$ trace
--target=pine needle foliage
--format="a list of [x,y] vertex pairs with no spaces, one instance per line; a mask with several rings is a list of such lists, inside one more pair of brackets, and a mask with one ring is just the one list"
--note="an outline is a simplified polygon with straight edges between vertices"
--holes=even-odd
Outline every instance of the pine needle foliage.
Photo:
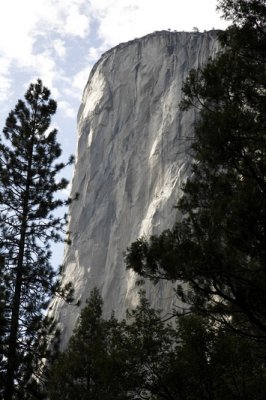
[[57,129],[50,129],[51,117],[56,113],[56,102],[50,98],[50,91],[39,81],[30,85],[25,95],[25,101],[19,100],[14,110],[10,112],[3,130],[4,138],[0,143],[0,251],[1,255],[0,298],[1,316],[3,323],[0,334],[1,362],[1,381],[0,396],[6,400],[30,398],[30,394],[25,394],[36,365],[42,356],[37,349],[41,331],[47,323],[44,316],[50,297],[56,286],[56,272],[50,264],[50,241],[57,242],[62,240],[66,222],[66,215],[58,218],[53,212],[69,202],[54,196],[68,185],[68,181],[57,176],[66,165],[73,162],[72,156],[67,164],[58,161],[61,155],[61,148],[57,141]]

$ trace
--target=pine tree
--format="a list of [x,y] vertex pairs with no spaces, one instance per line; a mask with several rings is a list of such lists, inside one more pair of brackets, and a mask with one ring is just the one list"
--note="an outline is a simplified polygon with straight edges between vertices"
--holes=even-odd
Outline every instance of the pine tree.
[[52,400],[81,400],[85,399],[114,400],[206,400],[265,399],[266,387],[266,371],[264,360],[260,356],[260,344],[249,338],[240,340],[231,330],[212,326],[210,319],[195,315],[181,316],[172,327],[163,320],[160,312],[151,308],[143,296],[137,309],[128,312],[126,320],[118,321],[113,315],[108,321],[102,318],[102,300],[97,290],[93,290],[86,307],[82,310],[78,325],[65,351],[61,353],[51,368],[48,389],[48,397]]
[[113,318],[109,321],[105,321],[102,317],[102,308],[103,302],[98,290],[94,289],[91,293],[86,306],[81,313],[78,324],[70,341],[66,350],[60,354],[58,358],[52,366],[50,373],[49,386],[49,397],[51,400],[58,399],[71,399],[80,400],[89,398],[98,399],[120,399],[119,394],[119,388],[115,386],[116,369],[118,372],[119,363],[111,365],[108,359],[108,349],[115,333],[119,335],[117,328],[119,324],[117,320]]
[[10,112],[3,131],[4,138],[0,145],[0,248],[2,261],[0,281],[1,295],[0,304],[1,308],[0,312],[5,321],[4,328],[1,332],[2,365],[0,373],[4,381],[4,389],[1,387],[1,396],[6,400],[25,397],[31,398],[25,394],[27,381],[33,372],[31,365],[35,356],[36,341],[44,320],[44,311],[47,307],[49,298],[55,287],[56,273],[49,261],[51,255],[50,246],[50,241],[62,241],[62,235],[67,217],[56,217],[53,212],[67,202],[53,196],[60,190],[66,188],[68,180],[58,178],[58,173],[67,165],[57,161],[61,154],[61,149],[56,140],[57,129],[49,129],[52,115],[56,113],[56,102],[50,98],[50,91],[39,81],[30,85],[25,95],[25,101],[19,100],[14,110]]
[[119,321],[113,316],[106,321],[102,316],[102,300],[96,288],[91,293],[87,306],[81,312],[80,319],[66,350],[60,355],[51,368],[49,384],[49,398],[53,400],[57,399],[68,400],[98,399],[102,400],[159,399],[172,400],[171,394],[160,378],[164,374],[167,363],[169,353],[173,350],[174,330],[161,321],[159,312],[151,309],[147,301],[143,297],[139,306],[133,311],[128,313],[126,320]]
[[184,86],[184,100],[181,107],[184,111],[191,107],[198,107],[201,116],[195,127],[195,138],[192,148],[194,159],[192,176],[183,187],[184,194],[177,207],[183,215],[182,222],[176,224],[175,227],[148,241],[141,239],[132,245],[127,256],[127,264],[143,275],[156,280],[161,278],[188,283],[189,291],[184,291],[181,284],[178,291],[179,296],[197,311],[210,316],[224,324],[228,324],[239,333],[266,340],[266,271],[265,267],[266,213],[265,183],[266,179],[266,41],[266,6],[263,0],[220,0],[219,5],[226,17],[233,20],[233,24],[219,36],[222,47],[221,53],[201,70],[193,70]]

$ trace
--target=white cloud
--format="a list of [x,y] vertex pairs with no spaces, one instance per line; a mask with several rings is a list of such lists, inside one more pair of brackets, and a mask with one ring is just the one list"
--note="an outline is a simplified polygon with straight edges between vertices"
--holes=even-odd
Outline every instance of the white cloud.
[[5,101],[10,94],[11,88],[11,79],[7,77],[3,76],[0,75],[0,102]]
[[1,76],[3,74],[7,74],[10,68],[10,61],[6,59],[3,57],[1,57],[0,60],[0,72]]
[[69,102],[65,101],[59,101],[58,104],[58,110],[63,112],[63,114],[67,117],[71,118],[75,118],[76,116],[76,112],[70,104]]
[[73,82],[73,87],[79,90],[83,90],[88,80],[89,75],[91,68],[91,66],[87,66],[76,74],[74,77]]
[[[64,78],[64,86],[62,90],[62,97],[65,98],[69,99],[70,102],[78,102],[77,106],[76,107],[80,104],[82,96],[83,91],[88,80],[89,74],[91,70],[92,66],[88,62],[88,65],[74,75],[73,77],[69,78]],[[77,108],[75,111],[75,117],[77,113]]]
[[66,18],[64,29],[64,34],[72,35],[77,36],[83,38],[87,35],[89,31],[89,27],[88,18],[87,16],[79,12],[78,8],[74,6],[72,6],[69,10],[68,14]]
[[[69,101],[75,102],[80,101],[82,91],[87,81],[91,67],[99,58],[102,52],[114,45],[144,35],[153,31],[171,28],[177,30],[192,30],[193,26],[198,26],[200,30],[222,26],[215,12],[216,0],[166,0],[162,1],[148,0],[8,0],[1,3],[0,26],[0,101],[6,98],[12,91],[13,80],[17,82],[20,72],[25,80],[38,77],[42,78],[45,84],[52,90],[52,94],[60,99],[67,95]],[[95,32],[91,31],[92,26],[96,27]],[[73,111],[68,111],[69,117]]]
[[31,55],[25,63],[24,66],[28,66],[31,71],[34,78],[39,78],[43,81],[45,86],[48,86],[51,91],[52,91],[54,96],[58,90],[54,86],[54,82],[56,77],[60,74],[60,69],[57,65],[50,51],[45,51],[35,55]]
[[179,31],[186,30],[191,31],[194,26],[197,26],[200,30],[225,27],[226,24],[221,20],[216,12],[216,0],[206,0],[202,1],[196,0],[166,0],[162,1],[146,0],[92,0],[91,3],[94,17],[98,19],[99,23],[99,35],[104,42],[109,45],[115,45],[122,41],[126,41],[149,33],[158,30],[170,29]]
[[90,62],[94,62],[98,61],[98,60],[100,57],[104,49],[100,48],[102,47],[95,48],[97,47],[90,47],[89,49],[88,58]]
[[[78,37],[83,38],[88,34],[90,26],[90,20],[88,7],[84,7],[88,1],[84,0],[14,0],[10,0],[1,4],[0,23],[0,56],[8,63],[14,61],[19,68],[33,68],[40,67],[40,75],[48,75],[51,82],[52,62],[52,54],[38,50],[38,41],[40,38],[47,41],[47,47],[52,46],[57,55],[63,57],[66,53],[63,38]],[[50,44],[53,35],[60,36]],[[44,69],[48,67],[48,72],[44,73]]]
[[11,80],[9,77],[10,62],[4,58],[0,58],[0,102],[5,100],[10,92],[11,86]]
[[60,39],[55,39],[53,42],[53,47],[56,54],[57,55],[61,58],[64,58],[66,54],[66,50],[65,41],[64,41]]

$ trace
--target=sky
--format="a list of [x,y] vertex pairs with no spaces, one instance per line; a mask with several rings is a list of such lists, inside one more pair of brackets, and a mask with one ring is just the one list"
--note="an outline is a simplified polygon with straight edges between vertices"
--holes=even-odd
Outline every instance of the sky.
[[[195,26],[201,31],[213,29],[224,29],[227,24],[216,11],[216,0],[7,0],[2,0],[0,7],[0,130],[2,131],[8,113],[15,105],[18,99],[23,97],[29,83],[41,78],[46,86],[51,90],[53,98],[57,101],[58,107],[56,115],[53,120],[53,126],[59,130],[58,138],[63,150],[63,157],[66,161],[70,154],[75,154],[76,144],[76,117],[82,97],[82,93],[89,76],[91,68],[104,52],[117,44],[160,30],[192,31]],[[62,246],[56,248],[52,262],[60,264],[62,256]],[[71,180],[72,170],[65,171],[67,178]]]

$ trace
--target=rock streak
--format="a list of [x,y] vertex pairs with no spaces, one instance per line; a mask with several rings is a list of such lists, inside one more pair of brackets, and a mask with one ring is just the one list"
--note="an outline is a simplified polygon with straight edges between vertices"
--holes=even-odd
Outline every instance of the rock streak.
[[[141,236],[160,233],[165,228],[172,227],[178,216],[174,206],[181,194],[181,185],[189,175],[191,158],[189,146],[196,115],[194,111],[184,113],[178,110],[182,85],[190,69],[201,66],[218,52],[217,32],[194,33],[161,31],[117,46],[104,54],[94,67],[85,88],[78,116],[78,140],[75,169],[72,185],[72,193],[79,193],[79,200],[72,204],[70,210],[70,227],[72,244],[65,250],[63,282],[73,281],[75,289],[75,297],[80,306],[67,304],[56,298],[51,305],[52,313],[58,321],[62,331],[62,347],[67,343],[82,307],[89,296],[91,289],[96,286],[100,289],[104,300],[104,314],[108,317],[113,309],[117,317],[122,318],[127,308],[135,306],[138,301],[135,273],[125,270],[123,254],[129,244]],[[153,306],[169,311],[174,307],[173,286],[160,283],[154,287],[150,284],[146,285],[146,292]]]

